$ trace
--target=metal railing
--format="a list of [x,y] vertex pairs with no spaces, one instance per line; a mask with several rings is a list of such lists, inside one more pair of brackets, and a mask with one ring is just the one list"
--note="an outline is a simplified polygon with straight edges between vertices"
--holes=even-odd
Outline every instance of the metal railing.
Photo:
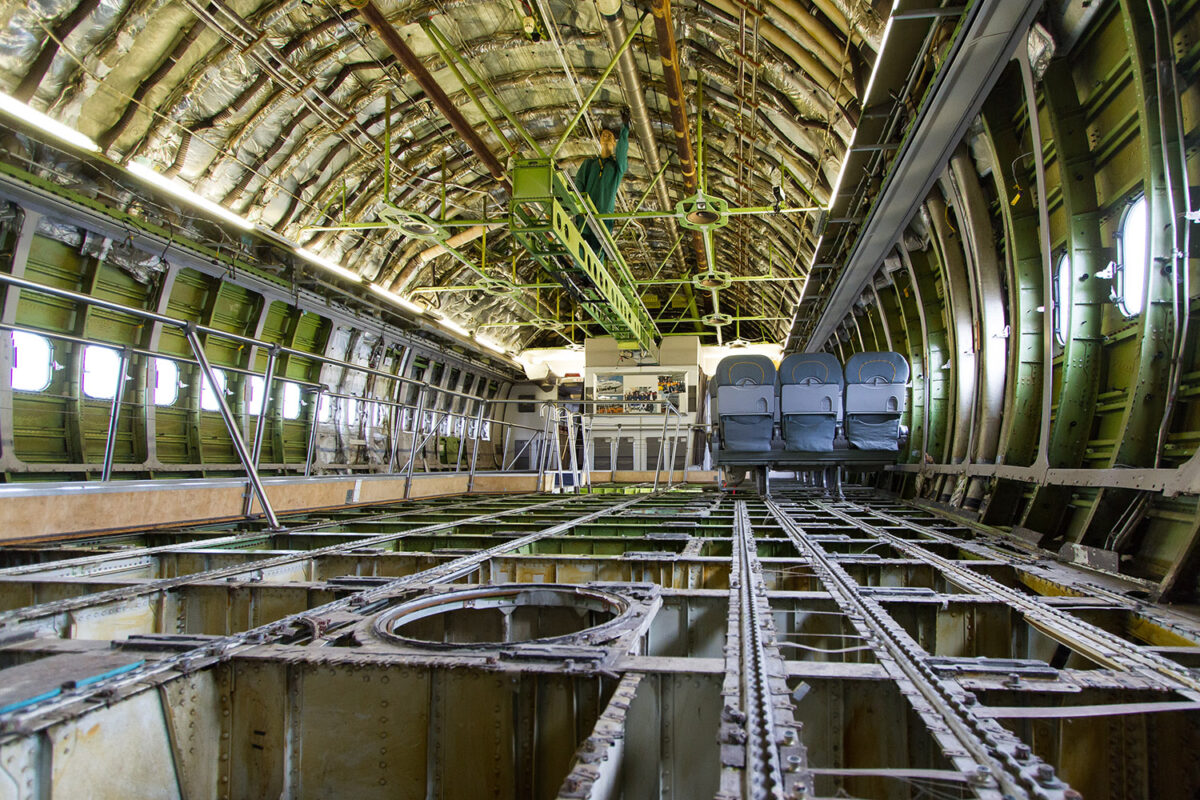
[[[217,408],[251,488],[272,528],[279,528],[278,518],[264,489],[258,467],[269,404],[275,378],[275,365],[279,355],[290,355],[395,382],[394,399],[361,397],[332,392],[325,386],[310,381],[287,379],[303,388],[316,392],[306,450],[304,476],[311,474],[321,396],[345,397],[393,408],[392,436],[389,445],[389,469],[394,468],[399,442],[400,422],[405,409],[414,407],[398,400],[405,386],[419,386],[417,412],[413,418],[412,444],[405,470],[405,498],[409,496],[426,401],[431,392],[437,399],[461,398],[465,409],[469,403],[477,404],[474,436],[460,438],[459,463],[466,438],[474,438],[472,453],[477,457],[479,440],[484,433],[484,409],[517,401],[488,398],[435,386],[417,379],[219,329],[24,279],[7,273],[0,273],[0,284],[96,307],[180,330],[189,344],[192,358],[27,326],[2,324],[0,329],[33,334],[70,342],[119,350],[121,354],[101,467],[103,480],[111,479],[117,432],[129,368],[133,355],[170,360],[196,366],[213,389]],[[248,446],[235,416],[229,406],[214,367],[208,358],[200,335],[220,338],[267,351],[267,365],[263,377],[263,406],[258,413],[252,443]],[[486,425],[536,429],[488,417]],[[260,376],[256,371],[237,367],[220,367],[225,371],[241,375]],[[437,410],[442,417],[466,415],[448,408]],[[440,419],[422,441],[422,446],[439,429]],[[469,485],[473,485],[476,458],[471,459]],[[243,512],[249,514],[252,497],[248,494]]]
[[[565,428],[573,486],[577,494],[584,481],[590,486],[592,462],[594,424],[596,417],[607,415],[585,412],[583,408],[601,406],[662,406],[662,430],[657,453],[653,489],[657,491],[665,459],[667,466],[667,489],[672,487],[680,430],[692,428],[685,414],[668,400],[568,400],[563,401],[542,401],[539,411],[544,421],[542,439],[548,444],[553,437],[557,471],[561,476],[567,470],[558,436],[560,429]],[[539,487],[549,466],[549,449],[544,447],[539,459]],[[668,446],[667,432],[673,418],[675,426]],[[576,439],[578,435],[581,453],[577,456]]]

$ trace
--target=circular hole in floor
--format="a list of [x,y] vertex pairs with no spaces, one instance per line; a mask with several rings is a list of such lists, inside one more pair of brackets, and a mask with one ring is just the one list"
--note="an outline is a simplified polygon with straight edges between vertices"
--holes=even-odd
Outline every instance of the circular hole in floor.
[[554,585],[488,587],[424,596],[395,607],[379,616],[375,624],[376,631],[385,637],[413,642],[449,645],[475,645],[546,641],[576,635],[616,619],[629,607],[629,603],[618,595],[586,588]]

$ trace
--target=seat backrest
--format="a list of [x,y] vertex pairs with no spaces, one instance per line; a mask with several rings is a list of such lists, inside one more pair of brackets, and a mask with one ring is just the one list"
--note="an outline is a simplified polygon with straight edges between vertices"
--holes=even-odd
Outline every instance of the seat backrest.
[[780,391],[780,414],[815,414],[836,415],[840,412],[843,382],[842,366],[836,357],[828,353],[796,353],[786,357],[779,367]]
[[718,365],[712,384],[716,401],[714,412],[721,426],[723,447],[732,450],[769,451],[773,432],[775,411],[777,406],[776,372],[773,362],[766,356],[751,354],[725,356]]
[[845,365],[846,386],[844,407],[847,438],[852,445],[861,449],[896,450],[898,445],[899,420],[904,409],[909,371],[908,362],[897,352],[865,352],[852,355]]
[[772,361],[766,356],[754,354],[736,354],[725,357],[719,362],[712,382],[714,387],[727,386],[774,386],[776,381],[776,370]]
[[791,451],[810,452],[827,452],[833,449],[842,402],[843,386],[842,366],[836,357],[828,353],[796,353],[786,357],[780,365],[780,411],[781,433],[785,448]]
[[747,354],[727,356],[719,362],[713,383],[717,400],[716,413],[722,416],[767,414],[774,415],[776,407],[776,368],[768,357],[761,355]]
[[829,353],[820,352],[816,353],[794,353],[784,358],[778,370],[780,385],[792,385],[835,384],[841,387],[844,382],[842,366],[836,357]]
[[906,384],[909,376],[909,364],[903,356],[895,352],[864,352],[852,355],[845,365],[845,379],[847,384]]

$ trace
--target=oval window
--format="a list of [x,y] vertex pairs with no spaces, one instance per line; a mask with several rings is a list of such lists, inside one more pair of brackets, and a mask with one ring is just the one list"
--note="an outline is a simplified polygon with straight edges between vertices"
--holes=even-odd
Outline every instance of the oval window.
[[1054,311],[1053,322],[1055,337],[1060,345],[1064,344],[1070,330],[1070,315],[1072,304],[1072,279],[1071,262],[1068,254],[1064,252],[1058,260],[1055,273],[1054,290]]
[[83,350],[83,368],[82,385],[83,393],[88,397],[96,399],[112,399],[116,392],[118,374],[121,370],[122,357],[120,351],[95,345],[86,345]]
[[179,390],[178,367],[175,362],[169,359],[155,358],[153,363],[155,379],[154,390],[154,404],[160,406],[167,406],[172,405],[176,402]]
[[50,384],[53,371],[53,346],[47,338],[36,334],[15,331],[11,333],[15,354],[11,376],[12,389],[18,391],[39,392],[45,390]]
[[1143,311],[1149,260],[1148,211],[1146,199],[1143,194],[1129,206],[1122,218],[1119,228],[1119,239],[1117,269],[1114,278],[1114,294],[1119,310],[1127,317],[1135,316]]

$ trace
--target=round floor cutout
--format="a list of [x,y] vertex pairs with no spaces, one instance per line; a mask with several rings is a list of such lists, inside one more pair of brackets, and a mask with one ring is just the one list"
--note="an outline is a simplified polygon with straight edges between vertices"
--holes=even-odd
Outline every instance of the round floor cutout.
[[586,587],[540,584],[491,586],[423,596],[397,606],[379,615],[374,622],[375,632],[382,637],[418,646],[464,647],[528,642],[559,643],[591,632],[604,639],[609,627],[629,609],[630,603],[619,595]]

